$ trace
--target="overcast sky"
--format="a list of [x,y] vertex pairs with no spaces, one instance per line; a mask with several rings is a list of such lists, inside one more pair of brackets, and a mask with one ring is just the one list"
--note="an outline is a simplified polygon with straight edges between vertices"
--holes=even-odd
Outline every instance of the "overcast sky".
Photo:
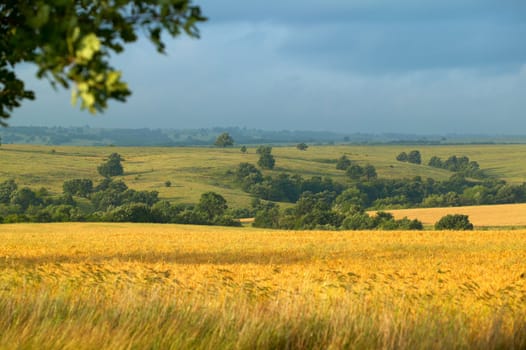
[[96,117],[70,106],[70,91],[54,92],[47,82],[34,79],[34,69],[25,66],[20,73],[37,92],[37,101],[25,103],[9,120],[10,125],[119,127],[130,128],[205,128],[217,126],[234,126],[275,130],[283,129],[381,133],[394,132],[438,134],[455,133],[526,134],[526,1],[522,0],[338,0],[251,0],[197,0],[209,21],[201,26],[201,40],[182,38],[168,41],[168,55],[161,57],[147,40],[132,45],[111,63],[121,69],[133,92],[127,103],[112,102],[108,111]]

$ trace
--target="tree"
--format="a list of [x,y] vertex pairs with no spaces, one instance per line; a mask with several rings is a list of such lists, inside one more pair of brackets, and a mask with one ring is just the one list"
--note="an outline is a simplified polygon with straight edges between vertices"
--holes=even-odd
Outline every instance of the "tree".
[[88,179],[74,179],[72,180],[68,180],[63,183],[63,193],[65,194],[74,195],[87,198],[93,190],[93,184],[92,180]]
[[267,153],[270,154],[272,150],[272,147],[270,146],[259,146],[256,150],[256,154],[263,154]]
[[353,164],[347,168],[346,172],[347,176],[354,180],[357,180],[361,178],[364,174],[364,168],[356,164]]
[[249,163],[244,162],[239,164],[237,170],[235,171],[235,175],[238,181],[242,182],[249,178],[255,183],[261,182],[263,179],[263,177],[259,169],[258,169],[253,165]]
[[14,180],[7,180],[0,184],[0,203],[6,203],[6,204],[10,202],[12,194],[18,189],[18,187]]
[[444,166],[443,162],[442,161],[439,157],[435,156],[432,156],[429,161],[428,164],[430,166],[438,168],[443,168]]
[[406,152],[402,152],[397,155],[396,160],[403,162],[407,162],[408,160],[408,156]]
[[410,152],[407,157],[407,161],[410,163],[417,164],[421,164],[421,155],[419,151],[418,150],[414,150]]
[[117,153],[112,153],[106,162],[100,165],[97,169],[99,174],[107,178],[115,176],[122,175],[123,173],[123,167],[121,163],[124,159]]
[[435,225],[435,230],[473,230],[473,224],[469,221],[469,217],[467,215],[459,214],[448,214],[440,219]]
[[264,169],[273,169],[275,165],[275,160],[272,154],[268,153],[265,153],[261,154],[259,159],[257,163],[258,165],[259,166]]
[[35,63],[38,69],[37,77],[47,79],[53,87],[60,86],[67,88],[73,83],[72,102],[81,101],[80,109],[86,109],[93,113],[105,111],[108,100],[124,101],[131,93],[126,83],[121,80],[121,72],[113,68],[109,63],[110,57],[124,51],[124,45],[136,41],[139,37],[138,33],[145,33],[160,54],[165,52],[165,45],[162,39],[164,32],[173,37],[184,33],[193,38],[200,36],[196,25],[205,20],[199,7],[192,4],[192,0],[151,0],[137,1],[127,0],[117,1],[103,0],[96,2],[81,0],[57,1],[4,0],[0,4],[0,111],[0,124],[5,125],[1,120],[9,118],[13,109],[19,107],[24,99],[35,99],[34,92],[26,89],[24,81],[17,76],[15,66],[24,63]]
[[198,210],[206,215],[207,219],[211,222],[215,218],[220,216],[224,214],[224,213],[228,207],[227,202],[222,196],[214,192],[207,192],[202,194],[198,206]]
[[243,154],[247,153],[247,148],[244,144],[240,149],[240,150]]
[[346,170],[351,164],[351,160],[348,159],[346,155],[342,155],[337,161],[336,165],[336,169],[341,170]]
[[375,168],[373,165],[367,164],[364,168],[364,175],[367,180],[368,181],[372,179],[376,179],[377,177],[377,173]]
[[296,145],[296,147],[297,149],[302,151],[306,151],[309,146],[305,143],[300,143]]
[[31,205],[37,205],[41,204],[41,199],[37,197],[36,193],[29,188],[25,186],[24,188],[16,190],[12,193],[11,198],[11,204],[16,205],[20,205],[21,208],[25,210]]
[[232,146],[234,143],[234,139],[226,132],[224,132],[217,137],[214,143],[215,146],[219,147],[223,147]]

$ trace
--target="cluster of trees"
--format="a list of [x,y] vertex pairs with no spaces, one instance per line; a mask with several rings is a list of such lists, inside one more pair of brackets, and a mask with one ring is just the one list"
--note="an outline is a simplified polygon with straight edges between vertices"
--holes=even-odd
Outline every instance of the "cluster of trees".
[[443,161],[440,157],[434,156],[429,160],[428,165],[433,167],[450,170],[450,171],[457,172],[467,177],[482,179],[488,177],[484,172],[484,171],[480,169],[480,165],[476,161],[472,161],[466,156],[462,156],[458,157],[454,155]]
[[[360,178],[364,181],[354,181],[344,184],[334,181],[330,178],[313,177],[307,180],[299,175],[292,175],[281,173],[275,176],[264,176],[257,167],[249,163],[241,163],[233,173],[237,183],[239,183],[243,190],[262,200],[281,201],[295,203],[305,191],[316,193],[327,191],[334,192],[338,195],[345,190],[352,192],[355,204],[361,207],[378,210],[390,208],[427,207],[440,207],[470,205],[514,203],[526,202],[526,184],[518,185],[511,185],[502,180],[488,179],[481,181],[470,181],[460,174],[453,174],[448,180],[436,181],[430,178],[424,180],[420,176],[412,179],[378,179],[371,176]],[[350,165],[347,169],[353,169]]]
[[420,152],[417,150],[413,150],[408,153],[404,152],[402,152],[396,156],[396,160],[403,162],[407,162],[415,164],[421,164],[422,161]]
[[74,179],[63,182],[63,195],[53,195],[44,188],[34,191],[27,187],[20,188],[12,179],[0,184],[0,222],[8,223],[17,222],[67,222],[72,221],[173,223],[209,225],[238,226],[241,225],[228,210],[227,201],[219,194],[212,192],[203,193],[197,205],[174,205],[166,201],[159,200],[157,191],[140,191],[129,189],[123,181],[106,178],[95,187],[90,179]]
[[379,229],[384,230],[395,230],[399,229],[410,230],[423,230],[423,224],[417,220],[410,220],[406,218],[397,221],[390,213],[380,212],[373,216],[369,216],[361,207],[355,204],[352,198],[352,194],[344,192],[338,195],[334,192],[326,191],[315,193],[308,191],[303,193],[293,207],[281,211],[278,205],[270,202],[256,201],[254,226],[259,227],[289,229],[317,229],[334,230],[338,229],[361,230]]
[[342,155],[336,162],[336,169],[345,171],[347,176],[352,180],[362,180],[369,181],[377,178],[376,168],[370,164],[366,164],[365,166],[361,166],[355,163],[348,159],[346,155]]
[[243,190],[253,195],[257,198],[265,200],[288,202],[295,203],[300,197],[303,192],[309,191],[313,193],[317,193],[325,191],[331,191],[337,193],[342,193],[344,186],[327,177],[323,178],[316,176],[306,179],[299,175],[290,175],[285,173],[281,173],[276,176],[264,176],[258,168],[252,164],[244,162],[239,164],[236,170],[232,172],[237,183],[241,186]]
[[35,191],[27,187],[20,188],[13,180],[8,180],[0,184],[0,222],[55,222],[80,221],[135,222],[177,223],[211,225],[240,226],[239,221],[234,219],[232,212],[228,211],[227,201],[219,194],[212,192],[203,193],[197,205],[173,205],[166,201],[159,200],[157,191],[138,191],[130,188],[121,180],[115,180],[110,177],[124,174],[121,161],[125,160],[117,153],[113,153],[96,169],[105,178],[95,187],[91,179],[76,179],[68,180],[63,183],[63,193],[59,195],[53,195],[45,188]]

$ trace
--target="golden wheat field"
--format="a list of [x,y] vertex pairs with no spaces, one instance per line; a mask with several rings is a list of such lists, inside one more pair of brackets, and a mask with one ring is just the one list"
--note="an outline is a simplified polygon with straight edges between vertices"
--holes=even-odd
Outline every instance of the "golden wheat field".
[[425,224],[434,224],[442,217],[449,214],[461,214],[468,215],[470,220],[476,227],[507,226],[526,226],[526,203],[518,204],[489,205],[481,206],[450,207],[440,208],[423,208],[392,210],[387,211],[391,213],[398,219],[405,217],[412,219],[417,219],[421,221]]
[[415,232],[372,231],[368,232],[270,231],[253,229],[143,224],[69,223],[0,225],[0,349],[7,349],[413,349],[524,349],[526,345],[526,230],[454,232],[425,231]]

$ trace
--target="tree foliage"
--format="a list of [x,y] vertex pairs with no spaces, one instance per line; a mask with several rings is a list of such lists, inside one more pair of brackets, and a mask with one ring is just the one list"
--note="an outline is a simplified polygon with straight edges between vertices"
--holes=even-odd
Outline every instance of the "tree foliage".
[[306,151],[307,150],[309,146],[305,143],[298,143],[296,146],[297,149],[302,151]]
[[223,196],[214,192],[207,192],[202,194],[198,205],[198,209],[204,214],[209,221],[213,221],[214,219],[223,215],[228,207],[227,202]]
[[123,175],[123,167],[120,161],[125,160],[117,153],[112,153],[108,158],[108,160],[102,164],[97,168],[99,174],[107,178],[115,176]]
[[256,153],[260,155],[260,157],[257,163],[259,167],[263,168],[264,169],[273,169],[275,165],[275,159],[273,155],[271,154],[272,150],[272,147],[268,146],[259,146],[257,150],[256,149]]
[[467,215],[459,214],[448,214],[440,219],[435,225],[435,229],[440,230],[473,230],[473,224],[469,221],[469,217]]
[[421,164],[421,155],[419,151],[417,150],[411,150],[407,157],[407,161],[410,163],[417,164]]
[[342,155],[337,161],[336,165],[336,169],[341,170],[347,170],[347,168],[351,165],[351,161],[346,155]]
[[74,195],[87,198],[93,190],[93,184],[92,180],[88,179],[71,179],[73,180],[68,180],[63,183],[63,190],[64,194]]
[[214,143],[215,146],[220,147],[226,147],[231,146],[234,144],[234,140],[229,133],[225,132],[224,132],[217,137]]
[[37,77],[47,79],[53,87],[60,86],[67,88],[73,83],[72,102],[80,101],[80,107],[93,113],[105,111],[109,100],[125,101],[131,93],[127,85],[121,78],[121,72],[110,65],[110,57],[122,52],[126,44],[137,41],[140,33],[144,33],[153,44],[159,53],[165,53],[165,45],[162,39],[164,33],[174,37],[184,33],[191,37],[199,37],[199,32],[196,25],[205,20],[199,7],[192,4],[192,0],[146,0],[142,1],[124,0],[120,1],[102,0],[96,2],[83,0],[3,0],[0,4],[0,91],[0,120],[9,118],[13,109],[19,107],[24,99],[35,99],[34,92],[26,89],[24,81],[16,74],[15,66],[24,63],[34,63],[38,68]]
[[413,150],[408,153],[404,152],[402,152],[397,155],[396,159],[399,161],[403,162],[407,162],[415,164],[421,164],[421,155],[419,151],[417,150]]

